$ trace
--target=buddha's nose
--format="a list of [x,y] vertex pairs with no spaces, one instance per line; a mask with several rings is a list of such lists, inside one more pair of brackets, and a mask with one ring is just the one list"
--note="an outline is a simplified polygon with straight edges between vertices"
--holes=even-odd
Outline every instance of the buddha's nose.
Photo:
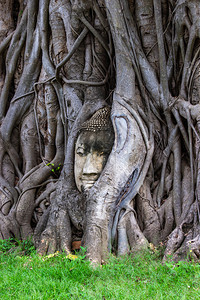
[[95,158],[96,157],[93,153],[89,153],[87,156],[83,169],[83,175],[85,174],[89,175],[87,174],[95,174],[93,175],[99,174],[98,166],[96,165],[98,165]]

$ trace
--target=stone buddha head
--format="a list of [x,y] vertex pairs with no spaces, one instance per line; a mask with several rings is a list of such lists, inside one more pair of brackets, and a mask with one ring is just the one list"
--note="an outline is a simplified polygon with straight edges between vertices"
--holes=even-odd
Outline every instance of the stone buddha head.
[[92,187],[99,177],[105,165],[112,148],[114,140],[114,135],[112,125],[110,118],[110,108],[104,107],[96,112],[94,115],[81,126],[75,147],[75,162],[74,171],[76,186],[80,192],[86,191]]

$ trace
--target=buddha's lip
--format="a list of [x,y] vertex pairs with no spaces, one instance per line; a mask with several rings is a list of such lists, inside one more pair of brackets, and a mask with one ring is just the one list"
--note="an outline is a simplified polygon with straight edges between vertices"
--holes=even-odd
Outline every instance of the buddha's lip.
[[85,181],[89,182],[93,182],[97,181],[97,180],[99,176],[92,177],[90,176],[86,177],[88,176],[83,176],[82,175],[81,180],[85,182]]
[[81,180],[85,183],[94,183],[98,180],[94,179],[96,180],[83,179]]

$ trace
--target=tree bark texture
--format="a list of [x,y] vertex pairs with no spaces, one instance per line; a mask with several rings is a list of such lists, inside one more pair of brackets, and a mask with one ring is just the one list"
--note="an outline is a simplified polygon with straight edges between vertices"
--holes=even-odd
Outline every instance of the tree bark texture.
[[[122,255],[148,247],[149,243],[166,245],[164,260],[170,254],[177,260],[185,257],[190,249],[195,259],[200,257],[200,210],[199,206],[200,196],[200,103],[200,4],[198,0],[141,0],[89,0],[0,0],[0,165],[0,239],[14,237],[25,239],[32,236],[39,253],[44,254],[62,250],[68,253],[72,250],[74,241],[81,241],[82,246],[87,247],[87,257],[95,263],[102,263],[110,251]],[[100,176],[90,190],[81,193],[76,186],[74,175],[74,158],[75,144],[81,127],[97,110],[110,105],[112,125],[114,133],[114,143],[106,164]]]

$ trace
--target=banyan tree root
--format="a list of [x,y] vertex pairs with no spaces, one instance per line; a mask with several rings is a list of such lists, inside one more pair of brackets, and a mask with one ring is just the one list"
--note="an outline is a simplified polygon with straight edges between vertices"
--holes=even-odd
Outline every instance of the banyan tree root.
[[149,244],[147,240],[139,227],[133,211],[132,211],[124,213],[125,217],[122,213],[122,217],[119,221],[117,229],[117,244],[118,246],[117,251],[118,255],[124,255],[131,252],[132,253],[136,253],[147,248]]
[[[165,251],[163,260],[166,261],[169,257],[176,261],[184,259],[190,256],[190,255],[197,259],[198,258],[199,248],[198,240],[199,234],[199,225],[197,220],[198,216],[197,211],[196,209],[198,204],[194,203],[191,207],[189,211],[187,216],[181,224],[173,230],[173,232],[169,235],[168,240]],[[193,223],[195,223],[194,227]]]
[[[149,243],[157,244],[166,242],[165,260],[170,253],[176,260],[182,258],[189,251],[199,258],[199,139],[199,104],[200,84],[199,77],[200,55],[199,17],[200,5],[198,0],[170,1],[145,0],[141,1],[106,0],[84,1],[53,0],[21,1],[0,1],[2,8],[0,12],[1,25],[0,32],[0,90],[1,94],[0,111],[1,128],[0,147],[0,238],[26,238],[33,234],[36,246],[41,254],[64,250],[69,254],[73,242],[79,240],[87,249],[87,255],[90,260],[101,263],[107,256],[108,252],[112,250],[119,255],[139,251]],[[114,144],[102,174],[88,193],[81,193],[76,187],[74,175],[74,152],[76,140],[82,124],[103,106],[111,106],[111,116],[115,137]]]

